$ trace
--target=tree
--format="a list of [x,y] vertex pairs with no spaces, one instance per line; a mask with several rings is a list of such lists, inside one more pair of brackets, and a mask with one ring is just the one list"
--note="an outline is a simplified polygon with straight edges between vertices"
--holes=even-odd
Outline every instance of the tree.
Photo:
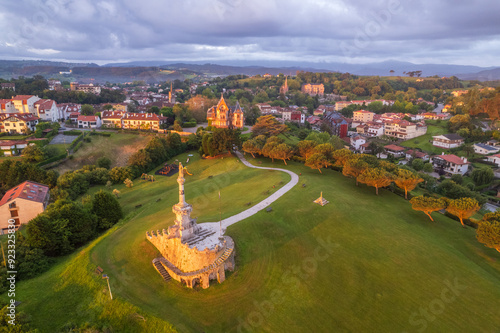
[[394,181],[396,185],[397,186],[405,191],[405,199],[407,199],[407,193],[415,188],[419,183],[424,181],[423,179],[419,177],[415,174],[408,170],[403,169],[399,169],[396,177]]
[[325,168],[331,165],[331,163],[323,154],[319,153],[315,153],[309,157],[305,162],[305,166],[307,166],[313,169],[317,169],[320,173],[322,173],[321,168]]
[[82,105],[80,113],[81,113],[81,115],[91,116],[94,115],[94,110],[93,106],[88,104],[83,104],[85,105]]
[[346,149],[339,149],[341,150],[337,150],[333,151],[332,156],[335,161],[334,165],[343,167],[349,158],[353,155],[352,152]]
[[440,198],[426,197],[422,196],[413,197],[410,201],[411,205],[412,205],[412,209],[424,212],[432,221],[434,221],[431,215],[432,212],[441,210],[446,208],[446,202],[444,199]]
[[478,229],[476,231],[476,238],[487,247],[493,248],[500,252],[500,212],[486,213],[483,218],[479,223]]
[[493,180],[494,176],[493,170],[490,168],[484,167],[486,168],[477,168],[472,171],[471,177],[474,182],[477,186],[488,184]]
[[342,170],[343,175],[346,176],[351,176],[355,178],[356,180],[356,186],[358,186],[358,177],[369,167],[368,163],[364,161],[363,156],[364,155],[354,155],[354,156],[346,161]]
[[274,149],[280,144],[275,141],[268,140],[264,146],[262,150],[262,155],[264,156],[272,159],[272,162],[274,162],[274,156],[272,153],[273,149]]
[[115,184],[121,183],[125,181],[125,179],[134,177],[133,176],[131,170],[127,167],[114,167],[114,168],[110,170],[109,176],[111,181]]
[[25,148],[24,149],[22,153],[24,160],[28,162],[39,162],[45,159],[45,154],[43,150],[37,145],[30,145]]
[[464,197],[459,199],[450,200],[446,209],[450,213],[458,217],[463,227],[466,227],[462,220],[468,218],[475,214],[481,208],[477,200],[472,198]]
[[113,196],[114,194],[116,198],[119,198],[120,196],[120,191],[116,189],[114,189],[112,193],[113,193]]
[[253,140],[248,140],[243,143],[242,148],[244,152],[251,154],[253,158],[255,158],[255,154],[260,154],[262,150],[262,147],[259,147],[258,143],[255,140],[251,139]]
[[418,158],[414,158],[411,162],[411,166],[414,170],[419,171],[423,170],[424,164],[423,160]]
[[384,148],[378,144],[374,141],[373,141],[369,143],[367,148],[371,153],[373,155],[379,157],[380,154],[384,152]]
[[369,168],[359,175],[358,181],[367,185],[372,186],[376,188],[376,195],[378,195],[378,188],[385,187],[391,184],[393,180],[393,176],[385,170],[381,168]]
[[106,110],[112,110],[113,108],[114,107],[110,104],[107,104],[103,106],[103,109]]
[[315,152],[315,148],[317,144],[315,141],[311,140],[304,140],[299,142],[297,146],[298,148],[299,155],[305,160],[306,160]]
[[285,143],[282,143],[278,145],[271,151],[271,156],[272,154],[273,158],[280,159],[284,161],[285,165],[287,165],[286,160],[289,160],[293,155],[293,149]]
[[434,168],[432,164],[428,162],[423,165],[423,171],[429,173],[433,172],[434,170]]
[[110,169],[112,161],[107,157],[103,156],[99,158],[98,158],[96,162],[98,167],[108,169]]
[[261,112],[259,108],[257,106],[253,106],[250,108],[245,108],[244,112],[245,120],[246,124],[250,125],[254,125],[259,117],[261,116]]
[[97,216],[98,226],[99,230],[103,230],[107,229],[118,222],[123,216],[123,213],[120,205],[117,199],[113,195],[108,192],[101,190],[95,194],[93,198],[91,203],[92,207],[92,212]]
[[267,116],[262,116],[258,118],[256,124],[252,128],[253,136],[263,135],[268,136],[276,136],[287,131],[288,131],[288,127],[284,124],[279,123],[274,116],[270,115],[265,115]]

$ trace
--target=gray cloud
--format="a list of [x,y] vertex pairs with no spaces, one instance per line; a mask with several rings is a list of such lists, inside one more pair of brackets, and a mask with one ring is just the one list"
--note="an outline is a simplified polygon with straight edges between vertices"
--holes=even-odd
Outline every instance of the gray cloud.
[[254,0],[250,1],[238,0],[97,0],[0,0],[0,58],[18,59],[27,58],[78,60],[105,62],[132,60],[224,60],[228,59],[326,61],[362,62],[392,59],[423,62],[472,64],[486,66],[499,65],[495,55],[500,53],[500,24],[496,16],[500,11],[500,2],[493,0],[486,0],[474,2],[461,0],[360,0],[356,1],[340,0]]

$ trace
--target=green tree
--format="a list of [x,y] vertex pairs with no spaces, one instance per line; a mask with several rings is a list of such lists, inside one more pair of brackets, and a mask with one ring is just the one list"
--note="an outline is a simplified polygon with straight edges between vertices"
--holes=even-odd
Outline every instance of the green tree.
[[346,176],[350,176],[355,178],[356,180],[356,186],[358,186],[358,178],[368,167],[369,169],[369,164],[363,159],[364,155],[354,155],[346,161],[342,170],[343,175]]
[[45,159],[45,154],[43,150],[37,145],[28,145],[23,151],[23,157],[25,161],[30,162],[39,162]]
[[423,160],[419,159],[420,158],[416,158],[411,161],[411,166],[414,170],[419,171],[423,170],[424,164]]
[[99,158],[98,158],[96,162],[98,167],[108,169],[110,169],[112,161],[107,157],[103,156]]
[[471,177],[474,182],[477,186],[479,186],[491,183],[494,177],[493,169],[486,167],[482,168],[477,168],[472,171]]
[[412,205],[412,209],[424,212],[432,221],[434,221],[431,215],[432,212],[441,210],[446,208],[446,201],[440,198],[426,197],[422,196],[413,197],[410,201],[411,205]]
[[256,106],[252,106],[251,108],[245,108],[244,113],[245,119],[245,123],[248,125],[253,125],[255,124],[257,120],[261,115],[260,109]]
[[450,213],[458,217],[463,227],[465,227],[463,220],[468,218],[475,214],[481,208],[477,200],[472,198],[463,197],[458,199],[450,200],[446,209]]
[[91,116],[94,115],[94,111],[95,113],[93,106],[88,104],[83,104],[85,105],[82,105],[80,113],[81,113],[81,115]]
[[396,185],[397,186],[405,191],[405,199],[407,199],[407,195],[408,191],[412,191],[419,183],[424,181],[423,179],[419,177],[415,174],[408,170],[403,169],[399,169],[395,178],[394,181]]
[[305,166],[307,166],[313,169],[317,169],[320,173],[322,173],[321,168],[325,168],[331,165],[332,164],[323,154],[319,153],[313,153],[305,162]]
[[289,160],[293,155],[293,149],[285,143],[280,143],[282,144],[278,144],[271,152],[271,156],[272,154],[273,158],[280,159],[284,161],[285,165],[287,165],[286,160]]
[[97,216],[98,226],[99,230],[103,230],[107,229],[118,222],[123,216],[122,209],[117,199],[113,195],[108,192],[101,190],[94,195],[91,202],[92,208],[92,212]]
[[365,184],[376,188],[376,195],[378,195],[378,189],[387,186],[391,184],[393,180],[393,175],[381,168],[369,168],[359,175],[358,181]]
[[430,173],[434,171],[433,165],[431,163],[427,162],[428,163],[424,163],[422,171],[423,170],[425,172]]
[[483,218],[479,223],[478,227],[476,231],[476,237],[478,241],[482,243],[486,246],[495,249],[500,253],[500,212],[486,213]]
[[127,167],[114,167],[114,168],[110,170],[109,176],[111,181],[115,184],[123,183],[126,179],[133,178],[133,176],[131,170]]
[[265,116],[258,117],[256,124],[252,128],[253,136],[263,135],[268,136],[276,136],[287,131],[288,131],[288,127],[284,124],[279,123],[274,116],[270,115]]
[[253,139],[244,142],[242,148],[244,152],[251,154],[253,158],[255,158],[255,154],[260,154],[262,150],[262,147]]

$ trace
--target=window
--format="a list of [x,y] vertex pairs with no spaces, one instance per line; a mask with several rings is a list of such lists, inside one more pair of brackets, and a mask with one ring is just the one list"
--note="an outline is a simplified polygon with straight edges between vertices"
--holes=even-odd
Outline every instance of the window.
[[28,196],[28,199],[33,199],[35,197],[31,196]]
[[18,211],[16,210],[12,210],[11,212],[10,210],[11,216],[12,217],[18,217],[19,215],[18,216]]

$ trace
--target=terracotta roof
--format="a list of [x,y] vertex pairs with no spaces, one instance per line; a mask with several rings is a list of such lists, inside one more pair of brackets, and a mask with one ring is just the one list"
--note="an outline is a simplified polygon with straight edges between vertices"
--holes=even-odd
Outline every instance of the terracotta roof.
[[7,192],[0,201],[0,206],[1,206],[15,199],[20,198],[37,202],[43,202],[46,197],[49,190],[49,187],[45,185],[30,181],[25,181]]
[[455,155],[451,154],[449,155],[440,155],[436,156],[448,162],[453,163],[459,165],[469,164],[469,162],[465,162],[459,157]]
[[373,112],[365,110],[360,110],[358,111],[354,111],[354,113],[368,113],[372,114]]
[[14,97],[13,96],[12,100],[26,100],[31,98],[32,97],[36,97],[33,95],[18,95]]
[[41,99],[34,103],[36,105],[40,105],[39,108],[40,110],[44,110],[51,109],[54,103],[56,103],[52,100],[46,99]]
[[385,149],[387,149],[395,151],[404,151],[405,149],[405,148],[392,144],[384,146]]
[[157,114],[151,113],[126,113],[124,117],[123,116],[123,120],[138,120],[155,121],[159,121],[160,119]]
[[37,120],[40,118],[29,113],[7,113],[5,114],[0,114],[0,121],[2,121],[11,117],[14,117],[24,121],[32,121]]
[[26,144],[27,142],[28,141],[20,140],[0,140],[0,146],[13,146],[19,144]]
[[101,118],[104,119],[120,119],[127,113],[124,111],[103,111],[101,114]]
[[87,121],[85,122],[92,121],[97,121],[98,117],[99,116],[85,116],[79,115],[81,116],[78,116],[77,120],[80,121]]

